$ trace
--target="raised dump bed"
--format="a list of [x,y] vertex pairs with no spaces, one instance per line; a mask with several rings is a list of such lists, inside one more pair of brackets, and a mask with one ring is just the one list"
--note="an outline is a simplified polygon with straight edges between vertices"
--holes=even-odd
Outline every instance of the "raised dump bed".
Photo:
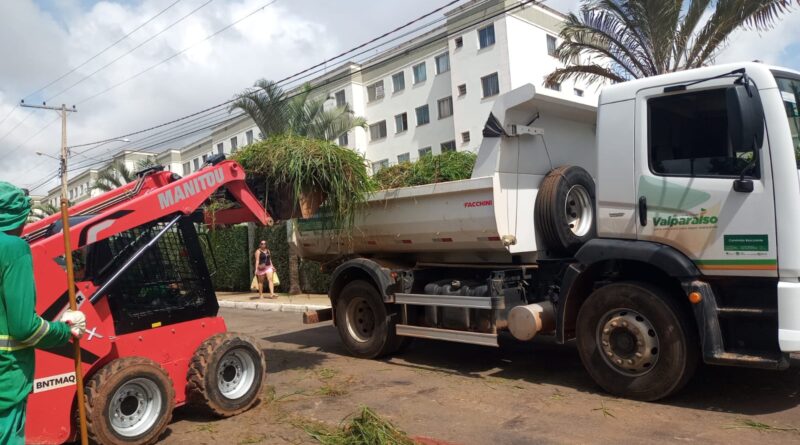
[[384,257],[402,256],[420,261],[459,263],[491,262],[504,263],[513,261],[513,256],[518,255],[520,261],[536,261],[540,245],[534,225],[534,207],[540,182],[554,165],[574,165],[582,167],[592,175],[596,172],[596,153],[585,148],[595,146],[595,111],[593,107],[579,105],[550,96],[537,94],[531,85],[510,92],[497,100],[492,113],[496,122],[505,122],[507,116],[518,121],[532,122],[531,126],[502,128],[513,138],[484,138],[478,153],[478,159],[471,179],[381,191],[370,197],[367,207],[357,215],[352,232],[346,233],[323,229],[328,221],[323,214],[297,223],[292,239],[301,257],[323,261],[350,254],[359,254]]

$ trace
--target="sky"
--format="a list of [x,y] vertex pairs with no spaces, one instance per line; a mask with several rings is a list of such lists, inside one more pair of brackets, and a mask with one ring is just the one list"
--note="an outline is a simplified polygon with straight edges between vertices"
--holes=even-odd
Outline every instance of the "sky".
[[[260,78],[277,79],[315,64],[448,2],[443,0],[278,0],[236,25],[210,39],[203,39],[271,1],[268,0],[4,0],[0,2],[0,99],[0,179],[25,187],[38,184],[59,166],[56,160],[35,153],[58,156],[61,131],[56,112],[18,108],[18,102],[77,105],[77,112],[68,115],[68,146],[99,140],[146,128],[225,101]],[[793,11],[769,32],[737,31],[717,60],[723,62],[756,59],[800,70],[800,10]],[[90,62],[78,66],[175,2],[160,16]],[[579,0],[546,0],[547,5],[563,12],[576,11]],[[124,143],[113,142],[93,150],[92,156],[102,159]],[[41,91],[37,90],[75,68],[74,72]],[[153,66],[189,46],[187,51],[157,66]],[[40,195],[57,183],[53,183],[34,191]],[[72,162],[91,162],[88,158],[75,156]],[[154,67],[132,79],[135,74]]]

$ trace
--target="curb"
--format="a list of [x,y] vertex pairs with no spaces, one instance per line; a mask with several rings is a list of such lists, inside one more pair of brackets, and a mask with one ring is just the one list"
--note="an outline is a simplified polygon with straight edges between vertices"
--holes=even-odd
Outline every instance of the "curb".
[[331,306],[323,305],[308,305],[284,303],[252,302],[240,302],[221,300],[218,302],[220,308],[229,308],[279,312],[286,312],[303,313],[308,311],[324,309],[329,309]]

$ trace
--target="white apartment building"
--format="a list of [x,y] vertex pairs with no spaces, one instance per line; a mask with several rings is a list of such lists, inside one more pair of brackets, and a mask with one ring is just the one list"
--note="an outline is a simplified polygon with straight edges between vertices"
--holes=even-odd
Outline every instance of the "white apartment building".
[[[500,12],[520,4],[519,0],[474,0],[446,13],[446,24],[386,51],[362,63],[347,62],[310,81],[318,93],[328,98],[327,107],[349,105],[354,114],[366,118],[369,128],[351,130],[336,142],[361,152],[371,164],[373,171],[395,163],[415,160],[427,153],[437,154],[449,150],[477,150],[482,140],[482,130],[495,99],[500,94],[531,82],[540,93],[584,104],[596,105],[598,90],[583,83],[567,82],[554,89],[544,88],[544,78],[562,64],[555,56],[559,33],[566,16],[543,5],[526,5],[504,14]],[[245,117],[214,130],[212,137],[212,151],[229,154],[261,134],[251,119]],[[491,20],[480,19],[497,15]]]
[[[317,97],[326,97],[326,107],[348,105],[355,114],[367,119],[368,127],[351,130],[336,142],[364,154],[374,172],[386,166],[449,150],[476,151],[481,142],[483,127],[495,100],[500,94],[529,83],[540,93],[583,104],[597,105],[597,87],[571,81],[551,90],[544,86],[545,76],[562,65],[555,55],[560,30],[567,16],[544,5],[530,4],[502,13],[520,4],[520,0],[473,0],[445,13],[445,23],[437,28],[383,52],[362,63],[347,62],[310,81]],[[185,176],[200,169],[210,155],[221,153],[229,155],[264,136],[249,117],[243,116],[215,127],[210,134],[179,149],[170,149],[160,153],[123,152],[112,161],[122,160],[133,171],[138,160],[151,155],[168,170]],[[70,180],[71,201],[76,202],[98,194],[91,188],[98,170],[89,170]],[[58,204],[59,189],[55,187],[43,201]]]

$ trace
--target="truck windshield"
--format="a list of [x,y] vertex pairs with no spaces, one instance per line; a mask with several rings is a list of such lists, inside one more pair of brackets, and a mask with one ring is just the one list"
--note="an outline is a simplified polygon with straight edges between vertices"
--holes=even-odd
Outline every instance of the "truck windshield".
[[783,102],[789,124],[794,147],[795,156],[800,168],[800,79],[775,76]]

